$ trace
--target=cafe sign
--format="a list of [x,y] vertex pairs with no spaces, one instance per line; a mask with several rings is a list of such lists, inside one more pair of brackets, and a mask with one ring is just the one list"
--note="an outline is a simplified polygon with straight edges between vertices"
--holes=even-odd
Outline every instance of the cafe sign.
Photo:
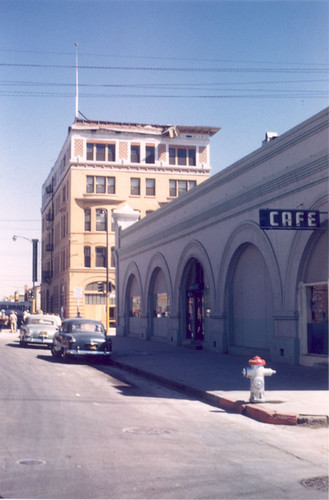
[[320,211],[314,210],[305,210],[273,209],[259,209],[259,224],[261,229],[279,229],[312,230],[320,228]]

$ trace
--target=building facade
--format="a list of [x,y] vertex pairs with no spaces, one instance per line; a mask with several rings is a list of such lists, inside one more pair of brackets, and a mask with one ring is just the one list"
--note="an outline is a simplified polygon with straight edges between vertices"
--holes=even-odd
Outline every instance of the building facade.
[[82,316],[106,321],[105,305],[107,292],[110,300],[110,326],[115,326],[115,263],[114,254],[115,240],[112,213],[127,203],[143,217],[156,210],[181,194],[193,188],[208,178],[210,173],[210,138],[220,129],[211,127],[152,125],[76,120],[70,128],[64,145],[42,188],[42,265],[41,306],[44,311],[58,313],[63,317]]
[[266,139],[259,149],[212,177],[190,192],[124,230],[119,231],[116,244],[117,260],[117,335],[133,336],[239,355],[262,355],[265,359],[311,366],[328,362],[328,108],[280,136]]

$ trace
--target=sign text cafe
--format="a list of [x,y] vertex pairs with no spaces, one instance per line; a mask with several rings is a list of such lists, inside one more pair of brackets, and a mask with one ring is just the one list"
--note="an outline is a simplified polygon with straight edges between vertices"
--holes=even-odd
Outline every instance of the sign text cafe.
[[320,211],[314,210],[310,211],[308,210],[304,210],[260,209],[259,212],[259,221],[261,229],[293,229],[312,230],[320,228]]

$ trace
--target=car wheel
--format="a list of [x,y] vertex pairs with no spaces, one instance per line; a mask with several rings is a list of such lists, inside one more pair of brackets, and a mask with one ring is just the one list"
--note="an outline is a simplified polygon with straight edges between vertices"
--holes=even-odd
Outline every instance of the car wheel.
[[59,359],[61,356],[61,352],[58,351],[54,349],[54,346],[51,346],[51,352],[52,356],[56,359]]
[[24,340],[20,339],[20,346],[22,347],[26,347],[27,345],[27,344]]
[[70,355],[64,350],[63,349],[62,356],[64,362],[69,363],[72,359]]

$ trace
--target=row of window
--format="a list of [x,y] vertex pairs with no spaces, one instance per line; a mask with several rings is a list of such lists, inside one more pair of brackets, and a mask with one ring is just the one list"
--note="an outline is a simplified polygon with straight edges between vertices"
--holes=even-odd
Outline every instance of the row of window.
[[[112,221],[112,217],[109,218],[108,223],[108,228],[107,225],[107,210],[105,209],[96,209],[95,213],[96,215],[96,231],[114,231],[113,223]],[[91,231],[91,209],[87,208],[89,209],[84,209],[84,230],[87,231]]]
[[[107,267],[106,247],[95,247],[95,266],[92,267],[95,267],[103,267],[103,268]],[[84,249],[84,267],[89,268],[93,266],[90,264],[92,264],[91,259],[91,247],[89,246],[85,246]],[[112,247],[111,250],[111,258],[110,267],[115,267],[114,251],[114,247]]]
[[[103,143],[87,143],[87,160],[91,161],[112,162],[116,162],[116,143],[111,143],[107,144]],[[171,146],[169,149],[169,165],[192,166],[196,166],[196,148],[194,147]],[[142,148],[140,144],[130,144],[130,159],[131,163],[139,163],[154,164],[156,160],[155,151],[155,145],[147,145]]]
[[[116,194],[116,177],[98,176],[86,176],[86,193],[107,194]],[[196,186],[196,181],[192,180],[169,180],[169,197],[175,197],[182,193],[191,189]],[[141,195],[141,178],[132,177],[130,180],[130,195],[137,196]],[[156,196],[156,179],[147,178],[145,181],[145,196]]]

